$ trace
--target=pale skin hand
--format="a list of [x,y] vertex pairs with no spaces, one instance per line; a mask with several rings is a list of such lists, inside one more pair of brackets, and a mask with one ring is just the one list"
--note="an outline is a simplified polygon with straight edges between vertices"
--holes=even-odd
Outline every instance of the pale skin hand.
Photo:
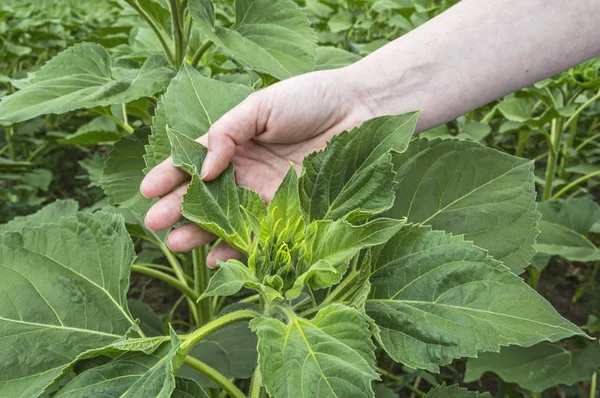
[[[417,130],[421,131],[450,120],[502,96],[562,71],[600,53],[600,0],[464,0],[458,5],[399,39],[387,45],[355,64],[338,70],[311,73],[286,80],[254,94],[220,119],[199,141],[208,146],[209,154],[203,166],[204,180],[211,180],[220,174],[231,160],[236,167],[236,179],[239,184],[256,190],[266,201],[270,199],[289,167],[289,160],[299,166],[303,157],[315,150],[323,148],[333,135],[358,125],[363,121],[376,116],[402,113],[422,108]],[[168,159],[149,173],[142,183],[141,192],[148,197],[164,196],[146,215],[146,225],[153,230],[167,229],[181,219],[181,198],[187,186],[176,188],[185,181],[185,175]],[[171,231],[167,243],[173,251],[188,251],[215,239],[195,225],[189,224]],[[217,261],[240,256],[226,245],[219,245],[211,251],[207,260],[208,266],[215,267]]]

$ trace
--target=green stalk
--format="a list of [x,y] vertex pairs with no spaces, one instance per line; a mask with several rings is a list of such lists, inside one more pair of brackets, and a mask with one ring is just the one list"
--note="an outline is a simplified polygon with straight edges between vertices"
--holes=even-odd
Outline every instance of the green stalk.
[[134,129],[130,126],[128,119],[126,104],[127,103],[122,103],[122,107],[123,119],[124,128],[129,134],[133,133]]
[[[179,261],[168,248],[165,244],[161,242],[159,246],[161,250],[169,262],[179,282],[188,288],[186,276],[183,270]],[[194,321],[197,326],[200,325],[200,320],[198,316],[196,305],[196,300],[188,299],[188,303],[193,315]]]
[[171,12],[172,30],[172,34],[174,41],[174,54],[175,68],[179,69],[183,61],[184,53],[184,37],[182,15],[178,0],[169,0],[169,7]]
[[564,187],[558,192],[552,196],[552,199],[557,199],[561,197],[561,196],[573,188],[594,177],[599,176],[600,176],[600,170],[598,170],[598,171],[590,173],[581,177],[570,183]]
[[160,27],[156,23],[137,2],[137,0],[125,0],[129,5],[135,9],[138,13],[150,26],[150,27],[154,32],[162,46],[164,54],[171,65],[175,67],[173,55],[162,33]]
[[[210,271],[206,264],[205,260],[207,252],[206,245],[193,250],[192,257],[193,255],[194,279],[194,290],[197,296],[201,297],[206,290],[210,277]],[[213,315],[211,305],[209,298],[203,298],[198,302],[197,300],[196,304],[200,321],[200,326],[206,324],[212,320]]]
[[569,152],[569,148],[573,148],[575,139],[577,132],[577,124],[573,123],[571,126],[568,138],[563,145],[563,151],[559,169],[559,177],[564,178],[565,173],[565,169],[568,164],[569,156],[570,158]]
[[6,139],[9,149],[10,158],[13,162],[17,160],[13,137],[14,137],[14,126],[10,126],[5,128]]
[[257,366],[252,377],[251,383],[249,391],[249,398],[261,398],[262,382],[262,378],[259,365]]
[[201,340],[218,330],[230,324],[241,321],[255,318],[261,316],[254,311],[248,310],[242,310],[234,312],[225,315],[212,321],[191,333],[183,337],[183,342],[179,350],[186,354]]
[[352,283],[353,283],[358,276],[360,276],[360,271],[353,269],[348,275],[341,283],[337,285],[335,289],[329,293],[325,299],[317,306],[307,310],[301,313],[300,316],[303,317],[310,315],[318,311],[326,306],[336,299],[339,295],[343,293],[346,288]]
[[209,40],[209,41],[205,42],[196,52],[193,57],[190,63],[190,65],[194,68],[196,68],[205,52],[214,44],[213,42]]
[[538,270],[530,266],[527,269],[529,276],[529,286],[535,290],[537,290],[537,288],[541,274],[541,271]]
[[600,138],[600,133],[598,133],[590,137],[585,140],[580,144],[576,147],[576,151],[578,151],[578,152],[588,144],[594,141],[599,138]]
[[528,141],[529,135],[527,132],[523,131],[519,131],[518,136],[518,143],[516,151],[515,156],[520,157],[522,157],[524,152],[525,145]]
[[597,377],[598,373],[599,372],[595,371],[592,376],[590,388],[590,393],[589,397],[592,398],[596,397],[597,383]]
[[552,121],[551,140],[549,143],[549,151],[550,149],[546,173],[545,184],[543,194],[543,200],[549,200],[552,195],[553,185],[558,156],[558,149],[562,140],[563,132],[563,119],[555,119]]
[[131,265],[131,271],[153,277],[162,281],[174,287],[180,291],[190,300],[194,302],[198,299],[198,297],[193,290],[183,283],[169,275],[155,269],[150,268],[142,265],[136,264]]
[[206,376],[214,381],[222,388],[233,398],[246,398],[243,392],[228,379],[219,372],[213,368],[201,361],[195,358],[190,356],[185,356],[184,363],[202,374]]
[[600,99],[600,91],[599,89],[598,93],[583,104],[569,117],[565,123],[564,128],[568,128],[570,124],[574,122],[584,109],[595,102],[596,100]]
[[[398,382],[403,382],[403,379],[384,369],[380,367],[377,367],[377,372],[389,379]],[[409,383],[404,386],[418,396],[421,397],[425,395],[425,393]]]

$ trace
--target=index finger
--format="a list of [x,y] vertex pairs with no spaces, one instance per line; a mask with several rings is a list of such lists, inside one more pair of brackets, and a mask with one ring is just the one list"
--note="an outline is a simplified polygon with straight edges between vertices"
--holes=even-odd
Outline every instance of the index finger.
[[169,158],[164,161],[155,167],[145,176],[140,185],[140,191],[143,196],[147,198],[152,198],[165,195],[171,191],[189,178],[187,174],[175,166],[174,165],[170,156]]

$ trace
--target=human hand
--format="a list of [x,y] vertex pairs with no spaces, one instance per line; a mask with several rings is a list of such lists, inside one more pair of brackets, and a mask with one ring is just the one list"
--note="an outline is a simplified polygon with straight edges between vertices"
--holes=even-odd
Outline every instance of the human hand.
[[[208,153],[201,170],[202,178],[207,181],[215,179],[232,161],[235,167],[235,176],[238,184],[255,190],[266,202],[270,200],[289,168],[289,161],[293,162],[299,172],[302,159],[313,151],[322,149],[333,135],[352,128],[375,116],[354,84],[357,79],[344,69],[309,73],[285,80],[251,95],[213,124],[207,134],[199,138],[199,142],[208,147]],[[147,213],[145,223],[152,230],[165,230],[181,220],[181,199],[187,188],[187,184],[181,185],[190,177],[174,166],[170,158],[151,170],[142,182],[140,189],[143,195],[150,198],[163,196]],[[217,239],[195,224],[191,223],[172,230],[167,240],[167,244],[171,250],[182,252],[191,250]],[[240,253],[225,244],[219,244],[208,254],[207,263],[209,267],[216,267],[216,261],[240,257]]]

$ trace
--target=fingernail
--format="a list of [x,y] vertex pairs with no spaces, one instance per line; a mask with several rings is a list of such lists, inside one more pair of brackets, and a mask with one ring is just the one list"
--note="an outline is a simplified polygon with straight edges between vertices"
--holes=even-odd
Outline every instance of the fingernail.
[[211,152],[208,152],[206,157],[203,163],[201,171],[201,179],[203,179],[207,177],[209,173],[210,169],[210,163],[212,155]]

